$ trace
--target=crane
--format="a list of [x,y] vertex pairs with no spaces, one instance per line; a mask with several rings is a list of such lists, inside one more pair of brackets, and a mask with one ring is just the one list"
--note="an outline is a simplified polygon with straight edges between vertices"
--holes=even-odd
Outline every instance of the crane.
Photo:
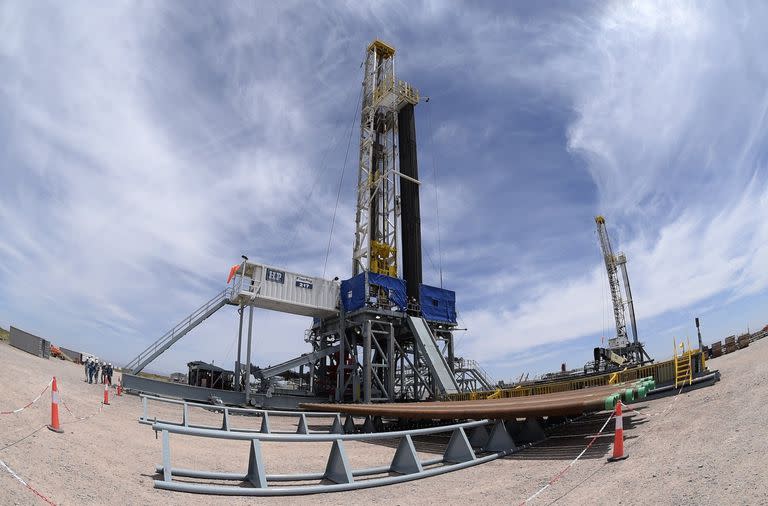
[[[595,219],[600,244],[607,273],[613,308],[614,318],[616,326],[616,336],[608,340],[608,349],[595,348],[595,362],[597,368],[601,357],[617,365],[628,364],[643,364],[647,361],[653,361],[645,351],[642,343],[638,341],[637,327],[631,290],[626,266],[627,262],[626,256],[622,253],[614,254],[606,228],[605,219],[602,215],[597,215]],[[621,282],[619,278],[620,269],[626,298],[626,308],[628,309],[631,323],[632,341],[629,340],[625,315],[625,303],[622,296]]]

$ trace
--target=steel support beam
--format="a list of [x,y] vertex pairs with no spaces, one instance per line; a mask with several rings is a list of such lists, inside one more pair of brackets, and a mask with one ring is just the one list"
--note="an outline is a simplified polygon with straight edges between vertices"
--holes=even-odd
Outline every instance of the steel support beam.
[[370,320],[366,320],[363,326],[363,402],[369,404],[371,401],[371,387],[372,365],[371,360],[372,348],[371,343],[372,337],[371,333],[372,329]]
[[253,306],[249,306],[249,316],[248,327],[247,346],[246,369],[245,394],[245,401],[246,405],[250,405],[251,384],[250,383],[251,362],[252,342],[253,314],[254,310]]
[[242,305],[238,309],[239,318],[238,339],[237,356],[236,361],[235,378],[236,388],[238,391],[242,391],[242,380],[241,382],[242,370],[241,362],[242,354],[242,341],[244,309]]

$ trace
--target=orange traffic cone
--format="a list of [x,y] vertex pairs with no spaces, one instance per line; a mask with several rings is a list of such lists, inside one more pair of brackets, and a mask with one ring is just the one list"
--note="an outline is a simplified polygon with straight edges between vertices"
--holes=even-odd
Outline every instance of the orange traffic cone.
[[60,400],[57,384],[56,377],[53,377],[52,384],[52,391],[51,414],[51,424],[47,426],[50,430],[59,433],[63,433],[63,431],[60,427],[58,407]]
[[105,384],[104,391],[103,405],[109,405],[109,396],[108,385]]
[[626,459],[629,455],[624,452],[623,437],[622,403],[620,400],[616,405],[614,419],[615,417],[615,434],[613,450],[613,456],[607,459],[609,462],[613,462]]
[[122,388],[121,381],[118,381],[116,389],[116,394],[117,396],[121,396],[122,394]]

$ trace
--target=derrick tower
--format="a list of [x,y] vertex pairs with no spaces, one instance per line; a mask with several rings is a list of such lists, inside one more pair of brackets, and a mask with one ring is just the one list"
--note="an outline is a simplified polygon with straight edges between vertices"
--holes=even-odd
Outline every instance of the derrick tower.
[[419,100],[418,91],[407,83],[397,80],[395,70],[395,48],[379,40],[375,40],[367,48],[364,66],[360,128],[360,144],[355,227],[355,238],[353,252],[353,276],[367,271],[394,277],[398,276],[398,232],[399,202],[396,176],[412,179],[398,171],[398,163],[396,155],[396,141],[398,134],[398,112],[406,106],[413,107]]

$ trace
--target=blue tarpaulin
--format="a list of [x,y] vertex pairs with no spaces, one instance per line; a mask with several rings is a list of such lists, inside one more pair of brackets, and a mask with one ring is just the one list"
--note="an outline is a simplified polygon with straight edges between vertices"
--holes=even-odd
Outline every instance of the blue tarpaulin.
[[455,301],[455,292],[453,291],[421,284],[419,289],[421,311],[424,318],[429,321],[449,323],[453,324],[457,323],[457,319]]
[[404,280],[384,275],[369,272],[363,273],[341,282],[341,298],[345,311],[349,312],[365,307],[367,295],[365,292],[365,277],[367,274],[369,284],[381,287],[387,290],[389,301],[401,310],[405,310],[407,303],[405,284]]
[[341,299],[345,311],[350,312],[362,308],[365,304],[365,272],[346,280],[341,281]]

